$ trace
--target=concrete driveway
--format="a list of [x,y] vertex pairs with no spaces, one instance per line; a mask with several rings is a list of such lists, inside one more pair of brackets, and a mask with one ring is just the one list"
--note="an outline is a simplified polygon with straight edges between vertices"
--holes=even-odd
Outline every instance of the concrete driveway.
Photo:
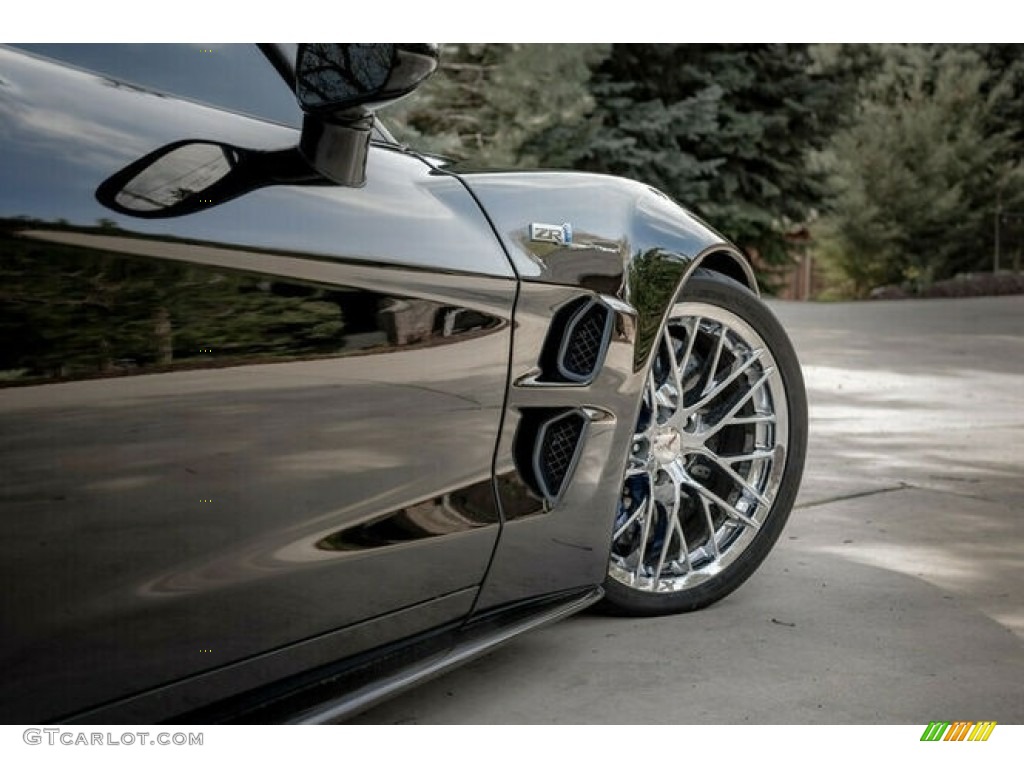
[[773,555],[744,587],[717,605],[696,614],[638,621],[585,614],[519,639],[491,655],[363,714],[361,723],[925,723],[936,719],[1024,722],[1024,297],[821,305],[776,303],[773,307],[791,333],[804,366],[811,406],[811,441],[804,483],[793,517]]

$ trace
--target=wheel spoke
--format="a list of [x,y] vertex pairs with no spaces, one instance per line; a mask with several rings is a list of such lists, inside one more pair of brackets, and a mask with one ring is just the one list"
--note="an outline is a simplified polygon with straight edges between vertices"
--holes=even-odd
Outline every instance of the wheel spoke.
[[692,328],[686,328],[687,340],[685,350],[681,361],[676,359],[673,338],[670,333],[663,334],[669,354],[670,364],[673,382],[678,392],[678,408],[682,408],[684,404],[684,377],[692,352],[696,335],[696,330],[699,326],[700,318],[694,318]]
[[676,410],[678,400],[671,397],[666,391],[671,392],[672,390],[668,382],[666,382],[657,389],[655,394],[659,407],[667,409]]
[[675,464],[670,464],[665,468],[672,487],[671,491],[670,506],[666,504],[666,512],[668,519],[665,538],[654,575],[655,590],[660,577],[675,533],[679,536],[681,553],[688,571],[692,570],[687,543],[680,521],[680,512],[683,478],[683,471]]
[[658,409],[657,398],[654,386],[654,380],[653,373],[648,377],[646,389],[651,409],[651,415],[650,422],[648,426],[647,434],[650,435],[658,424]]
[[712,427],[701,432],[701,438],[706,441],[725,427],[736,414],[746,403],[769,379],[775,371],[775,367],[770,367],[765,369],[760,378],[731,404],[727,412],[719,418]]
[[764,353],[765,349],[757,349],[752,353],[750,357],[733,370],[727,377],[717,384],[709,391],[701,396],[699,400],[691,406],[687,408],[687,412],[695,412],[705,407],[742,375],[761,359]]
[[[693,570],[687,541],[682,527],[680,514],[683,492],[682,490],[686,479],[685,472],[677,464],[672,464],[668,473],[673,486],[673,503],[671,523],[671,528],[679,537],[681,553],[688,573]],[[671,532],[667,539],[671,538]]]
[[714,376],[717,370],[721,355],[725,342],[727,329],[724,324],[719,324],[719,329],[718,340],[713,358],[708,371],[707,378],[701,393],[702,397],[708,393],[712,388],[714,383]]
[[659,558],[653,576],[653,580],[656,584],[660,578],[664,565],[666,557],[674,535],[674,526],[668,525],[664,541],[660,551]]
[[705,449],[698,454],[712,462],[723,472],[746,492],[750,494],[758,503],[767,506],[771,506],[771,501],[732,468],[727,460],[724,460],[711,451]]
[[613,534],[612,541],[614,542],[618,540],[622,535],[639,517],[645,511],[648,499],[644,499],[637,507],[636,509],[622,525]]
[[654,482],[654,478],[649,473],[650,481],[650,492],[648,496],[649,503],[647,512],[644,516],[642,529],[641,540],[638,549],[638,557],[637,574],[641,573],[643,569],[645,554],[650,531],[651,523],[656,508],[653,502]]
[[763,449],[765,450],[757,450],[749,453],[729,456],[718,456],[719,460],[733,464],[751,461],[757,461],[769,459],[773,459],[776,454],[774,450]]
[[683,556],[683,560],[686,567],[687,574],[693,571],[693,567],[688,546],[682,526],[681,522],[677,515],[674,519],[673,524],[680,540],[680,545]]
[[664,386],[670,385],[674,391],[676,396],[676,401],[672,406],[677,409],[682,406],[682,396],[683,392],[682,381],[678,364],[675,353],[674,339],[671,334],[665,333],[662,337],[668,359],[670,379]]
[[696,482],[692,481],[687,484],[717,506],[727,515],[741,522],[745,525],[755,530],[760,530],[760,524],[757,520],[742,512],[734,506],[725,501],[712,491]]
[[702,507],[708,531],[708,540],[713,548],[714,558],[717,561],[721,557],[716,536],[716,531],[710,509],[708,500],[702,495],[698,495],[698,499]]
[[757,413],[752,415],[742,416],[735,416],[727,421],[725,426],[742,425],[753,425],[765,423],[776,423],[776,418],[774,414],[767,414]]

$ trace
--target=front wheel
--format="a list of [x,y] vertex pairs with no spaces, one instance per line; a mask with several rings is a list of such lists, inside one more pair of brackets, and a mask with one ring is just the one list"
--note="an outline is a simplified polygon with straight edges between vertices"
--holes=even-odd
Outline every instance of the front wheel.
[[778,320],[754,294],[732,279],[700,271],[685,284],[662,330],[646,382],[614,525],[608,574],[605,584],[607,608],[636,616],[693,611],[721,599],[742,584],[760,565],[776,541],[790,513],[800,483],[807,440],[806,396],[797,356]]

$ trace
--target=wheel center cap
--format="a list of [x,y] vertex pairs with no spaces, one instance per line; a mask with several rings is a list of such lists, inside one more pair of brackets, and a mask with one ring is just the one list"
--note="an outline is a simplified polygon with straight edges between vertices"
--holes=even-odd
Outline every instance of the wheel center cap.
[[654,438],[652,448],[652,452],[656,460],[662,464],[671,462],[679,458],[682,452],[683,446],[683,439],[679,431],[673,427],[668,427],[659,431]]

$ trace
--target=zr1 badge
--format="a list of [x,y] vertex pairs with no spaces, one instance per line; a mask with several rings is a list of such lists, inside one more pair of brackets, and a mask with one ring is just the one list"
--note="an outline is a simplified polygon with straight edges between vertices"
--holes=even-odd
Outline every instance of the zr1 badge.
[[573,232],[571,223],[556,224],[530,223],[530,237],[531,241],[552,243],[558,245],[570,245],[573,241]]

